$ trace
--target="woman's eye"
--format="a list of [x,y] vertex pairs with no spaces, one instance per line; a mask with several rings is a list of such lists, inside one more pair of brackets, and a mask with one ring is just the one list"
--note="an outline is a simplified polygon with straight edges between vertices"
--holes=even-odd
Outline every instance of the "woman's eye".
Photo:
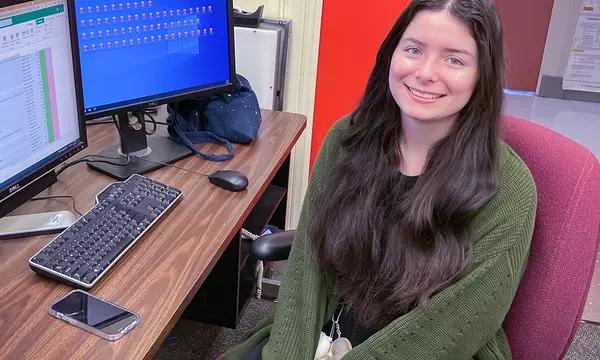
[[413,48],[407,48],[405,51],[410,54],[417,55],[418,55],[422,52],[417,48],[411,47]]
[[464,64],[460,59],[456,58],[449,58],[448,61],[450,64],[455,65],[464,65]]

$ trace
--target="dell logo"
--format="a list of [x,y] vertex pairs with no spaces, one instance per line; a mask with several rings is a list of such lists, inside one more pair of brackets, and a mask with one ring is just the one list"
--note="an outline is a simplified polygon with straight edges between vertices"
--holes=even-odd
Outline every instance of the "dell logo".
[[9,188],[9,194],[11,194],[15,192],[20,189],[20,185],[18,184],[15,185]]

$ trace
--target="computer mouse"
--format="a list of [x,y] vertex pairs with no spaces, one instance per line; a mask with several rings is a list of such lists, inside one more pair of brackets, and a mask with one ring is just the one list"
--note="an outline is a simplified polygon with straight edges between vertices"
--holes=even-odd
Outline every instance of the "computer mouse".
[[248,185],[248,180],[246,176],[239,172],[234,170],[219,170],[208,176],[210,182],[224,189],[237,192],[245,190]]

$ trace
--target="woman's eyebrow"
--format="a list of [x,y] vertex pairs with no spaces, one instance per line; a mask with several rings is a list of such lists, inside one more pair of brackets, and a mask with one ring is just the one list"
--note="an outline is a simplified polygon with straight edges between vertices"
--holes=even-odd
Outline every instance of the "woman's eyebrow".
[[455,53],[459,53],[467,55],[472,57],[476,57],[468,51],[467,50],[459,49],[445,48],[444,50],[448,52]]
[[425,43],[422,42],[416,39],[411,37],[406,37],[408,38],[403,39],[403,41],[408,41],[420,46],[425,47]]
[[[471,56],[471,57],[475,57],[472,53],[468,51],[463,49],[445,48],[444,51],[449,52],[455,53],[459,53]],[[408,37],[404,39],[403,38],[402,42],[407,42],[405,41],[411,42],[417,45],[422,47],[426,47],[426,44],[423,42],[411,37]]]

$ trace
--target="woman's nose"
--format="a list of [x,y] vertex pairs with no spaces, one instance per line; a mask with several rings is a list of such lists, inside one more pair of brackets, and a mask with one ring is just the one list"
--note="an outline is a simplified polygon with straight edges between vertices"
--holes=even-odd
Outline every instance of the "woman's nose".
[[435,82],[439,80],[438,71],[435,63],[432,59],[423,61],[421,65],[417,69],[415,74],[418,79],[424,82]]

